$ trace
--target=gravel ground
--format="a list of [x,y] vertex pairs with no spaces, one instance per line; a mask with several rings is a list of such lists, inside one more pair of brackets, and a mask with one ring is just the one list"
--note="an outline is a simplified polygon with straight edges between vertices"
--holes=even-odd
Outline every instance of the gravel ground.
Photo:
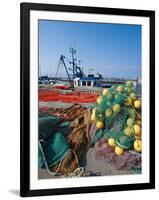
[[[95,152],[94,148],[87,149],[83,156],[82,160],[80,162],[80,166],[85,168],[85,172],[83,176],[102,176],[119,175],[133,174],[135,173],[131,171],[121,170],[117,170],[110,164],[105,161],[99,160],[97,160],[94,158]],[[49,174],[46,169],[39,169],[38,174],[39,179],[47,179],[58,178],[60,177],[54,176]]]

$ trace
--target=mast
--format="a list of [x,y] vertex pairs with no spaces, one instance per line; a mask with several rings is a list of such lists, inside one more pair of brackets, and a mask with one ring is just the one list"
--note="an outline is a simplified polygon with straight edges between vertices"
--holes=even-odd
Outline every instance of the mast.
[[76,54],[76,50],[75,49],[71,47],[70,50],[70,52],[72,56],[72,61],[70,63],[72,64],[73,68],[73,78],[75,78],[76,70],[76,62],[75,64],[76,60],[75,55]]
[[[75,49],[71,47],[69,50],[71,54],[71,60],[70,60],[66,57],[63,55],[60,56],[60,58],[57,68],[57,69],[55,76],[57,81],[57,79],[60,67],[62,67],[63,66],[65,70],[69,80],[71,83],[71,80],[77,77],[83,77],[84,73],[83,75],[83,70],[81,69],[80,64],[81,60],[79,60],[79,64],[77,64],[76,53],[76,49]],[[65,62],[65,60],[71,64],[72,66],[72,68],[68,68],[68,70]],[[72,73],[73,74],[69,74],[69,69]]]

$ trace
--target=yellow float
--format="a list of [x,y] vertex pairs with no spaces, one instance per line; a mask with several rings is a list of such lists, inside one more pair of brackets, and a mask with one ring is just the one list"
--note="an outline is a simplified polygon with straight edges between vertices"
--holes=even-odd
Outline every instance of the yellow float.
[[109,91],[109,89],[105,88],[103,91],[103,95],[107,95]]
[[110,117],[112,114],[112,110],[110,109],[106,109],[105,114],[106,117]]
[[102,129],[104,127],[104,123],[102,121],[98,121],[96,122],[96,126],[98,129]]
[[126,127],[124,131],[125,135],[129,136],[133,134],[132,128],[130,127]]
[[134,148],[137,152],[141,152],[142,150],[142,141],[138,139],[134,141]]
[[123,93],[124,91],[124,87],[120,85],[121,86],[118,86],[116,90],[118,91],[116,92]]
[[108,145],[112,147],[115,147],[116,143],[114,138],[109,138],[108,141]]
[[119,113],[121,111],[121,107],[120,104],[116,104],[113,106],[113,110],[115,113]]
[[124,153],[124,149],[118,146],[117,147],[116,145],[115,150],[116,155],[120,156],[121,155]]
[[102,100],[102,96],[99,96],[97,99],[97,104],[101,104]]
[[136,109],[140,109],[141,107],[141,100],[135,100],[134,102],[134,106]]
[[134,134],[138,136],[142,135],[141,134],[141,126],[137,124],[135,124],[133,128],[134,130]]

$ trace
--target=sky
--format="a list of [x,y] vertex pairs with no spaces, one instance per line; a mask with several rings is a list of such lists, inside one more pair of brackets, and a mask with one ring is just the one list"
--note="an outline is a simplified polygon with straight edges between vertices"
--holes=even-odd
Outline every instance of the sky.
[[[83,67],[84,73],[87,74],[91,68],[93,70],[92,72],[96,74],[97,72],[101,73],[104,77],[131,78],[136,78],[141,76],[141,25],[115,24],[90,23],[80,22],[75,22],[53,21],[39,20],[39,58],[40,74],[43,75],[54,76],[56,73],[59,59],[61,54],[65,55],[67,58],[71,58],[71,54],[69,52],[70,47],[76,48],[77,55],[77,59],[81,60],[81,67]],[[68,62],[66,60],[66,65],[70,67]],[[59,73],[65,73],[64,70],[62,71]]]

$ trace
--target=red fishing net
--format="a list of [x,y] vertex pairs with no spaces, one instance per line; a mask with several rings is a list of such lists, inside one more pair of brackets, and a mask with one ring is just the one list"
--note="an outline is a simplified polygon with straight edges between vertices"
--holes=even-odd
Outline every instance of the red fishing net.
[[73,92],[66,94],[60,93],[60,91],[53,90],[41,89],[39,91],[39,101],[46,102],[52,101],[56,101],[70,103],[88,103],[95,102],[98,95],[99,94],[93,94],[83,93]]

